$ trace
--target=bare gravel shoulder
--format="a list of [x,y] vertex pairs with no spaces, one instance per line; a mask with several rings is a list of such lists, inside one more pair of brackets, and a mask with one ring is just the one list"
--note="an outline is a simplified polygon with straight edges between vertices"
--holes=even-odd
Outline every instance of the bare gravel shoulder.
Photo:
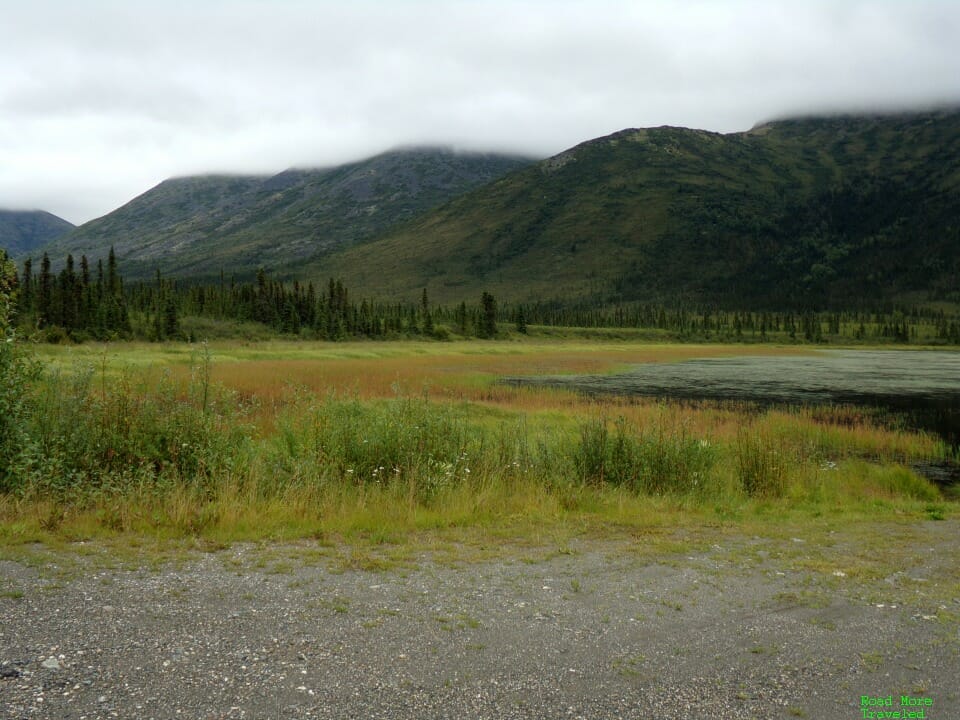
[[43,562],[0,560],[0,719],[184,718],[823,718],[849,720],[863,718],[862,697],[892,698],[893,706],[870,709],[897,710],[902,694],[928,702],[921,717],[938,720],[960,719],[960,520],[890,526],[899,561],[895,569],[870,563],[871,550],[843,537],[829,547],[803,536],[774,539],[727,533],[673,552],[646,553],[643,537],[626,540],[585,540],[539,551],[505,550],[494,557],[459,564],[424,555],[411,566],[379,571],[346,569],[327,561],[326,549],[310,545],[238,546],[139,567],[111,567],[97,549],[44,551]]

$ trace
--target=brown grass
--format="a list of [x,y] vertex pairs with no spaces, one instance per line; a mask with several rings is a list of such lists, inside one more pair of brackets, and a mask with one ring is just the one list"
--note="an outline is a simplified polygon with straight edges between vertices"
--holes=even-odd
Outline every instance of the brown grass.
[[[329,357],[280,359],[251,357],[240,362],[215,362],[212,376],[214,381],[258,401],[265,411],[283,406],[292,389],[305,389],[322,396],[333,393],[367,399],[395,397],[399,394],[428,394],[432,399],[496,404],[518,410],[588,410],[598,403],[567,391],[544,388],[515,387],[495,384],[497,378],[505,376],[599,373],[608,373],[632,364],[680,361],[694,358],[732,356],[746,354],[767,355],[804,352],[793,348],[694,345],[646,346],[627,345],[574,351],[546,346],[490,346],[458,343],[448,352],[438,351],[438,345],[428,346],[430,354],[389,357]],[[175,373],[185,377],[187,368],[179,368]],[[639,403],[629,402],[633,413]],[[325,344],[316,344],[318,351]]]

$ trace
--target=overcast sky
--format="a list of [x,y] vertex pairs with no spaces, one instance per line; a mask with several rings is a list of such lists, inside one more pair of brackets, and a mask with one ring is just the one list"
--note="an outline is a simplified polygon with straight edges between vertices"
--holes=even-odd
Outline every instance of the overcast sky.
[[437,143],[548,156],[585,140],[624,128],[670,124],[726,132],[747,130],[756,122],[790,114],[960,103],[960,3],[956,0],[761,0],[647,1],[363,0],[186,0],[0,0],[0,207],[47,209],[77,224],[110,211],[170,176],[207,172],[276,172],[290,166],[321,166],[362,158],[401,144]]

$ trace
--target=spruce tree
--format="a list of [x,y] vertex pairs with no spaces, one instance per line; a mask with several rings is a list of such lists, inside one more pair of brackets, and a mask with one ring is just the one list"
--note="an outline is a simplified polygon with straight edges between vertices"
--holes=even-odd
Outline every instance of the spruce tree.
[[172,293],[167,293],[163,308],[163,332],[165,337],[174,338],[179,334],[179,326],[176,303]]
[[19,311],[22,319],[27,316],[33,311],[33,289],[32,260],[28,257],[24,262],[23,275],[18,300]]
[[527,326],[523,306],[521,305],[517,308],[515,324],[518,332],[525,334],[527,333]]
[[65,267],[61,272],[59,278],[59,315],[58,324],[68,331],[77,330],[79,313],[77,289],[77,278],[75,273],[74,260],[72,254],[68,254]]
[[467,335],[467,324],[468,316],[466,303],[462,301],[456,311],[456,320],[458,331],[461,335]]
[[53,323],[52,315],[53,309],[53,280],[50,268],[50,261],[48,255],[44,253],[41,263],[41,270],[39,278],[39,289],[37,313],[37,327],[44,327]]
[[108,256],[107,277],[106,292],[116,298],[120,291],[120,282],[117,269],[117,263],[114,248],[115,247],[111,246]]
[[426,335],[432,335],[434,331],[434,327],[429,305],[428,297],[426,288],[423,288],[421,302],[421,310],[423,318],[423,333]]
[[87,328],[93,326],[93,318],[94,304],[90,280],[90,272],[88,260],[86,255],[82,255],[80,265],[79,290],[80,298],[79,302],[80,320],[80,327]]
[[493,296],[487,292],[483,292],[481,299],[481,312],[480,325],[478,335],[485,338],[491,338],[495,337],[497,331],[496,320],[496,302]]

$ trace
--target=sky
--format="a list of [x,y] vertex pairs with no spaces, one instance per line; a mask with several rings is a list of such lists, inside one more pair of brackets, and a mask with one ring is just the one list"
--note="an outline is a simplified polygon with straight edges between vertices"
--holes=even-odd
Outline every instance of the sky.
[[743,131],[762,121],[790,115],[922,108],[960,104],[960,0],[663,0],[349,0],[0,0],[0,208],[44,209],[78,224],[107,213],[169,177],[214,172],[273,174],[291,166],[318,167],[358,160],[400,145],[433,144],[547,157],[578,143],[628,127],[675,125],[724,132]]

